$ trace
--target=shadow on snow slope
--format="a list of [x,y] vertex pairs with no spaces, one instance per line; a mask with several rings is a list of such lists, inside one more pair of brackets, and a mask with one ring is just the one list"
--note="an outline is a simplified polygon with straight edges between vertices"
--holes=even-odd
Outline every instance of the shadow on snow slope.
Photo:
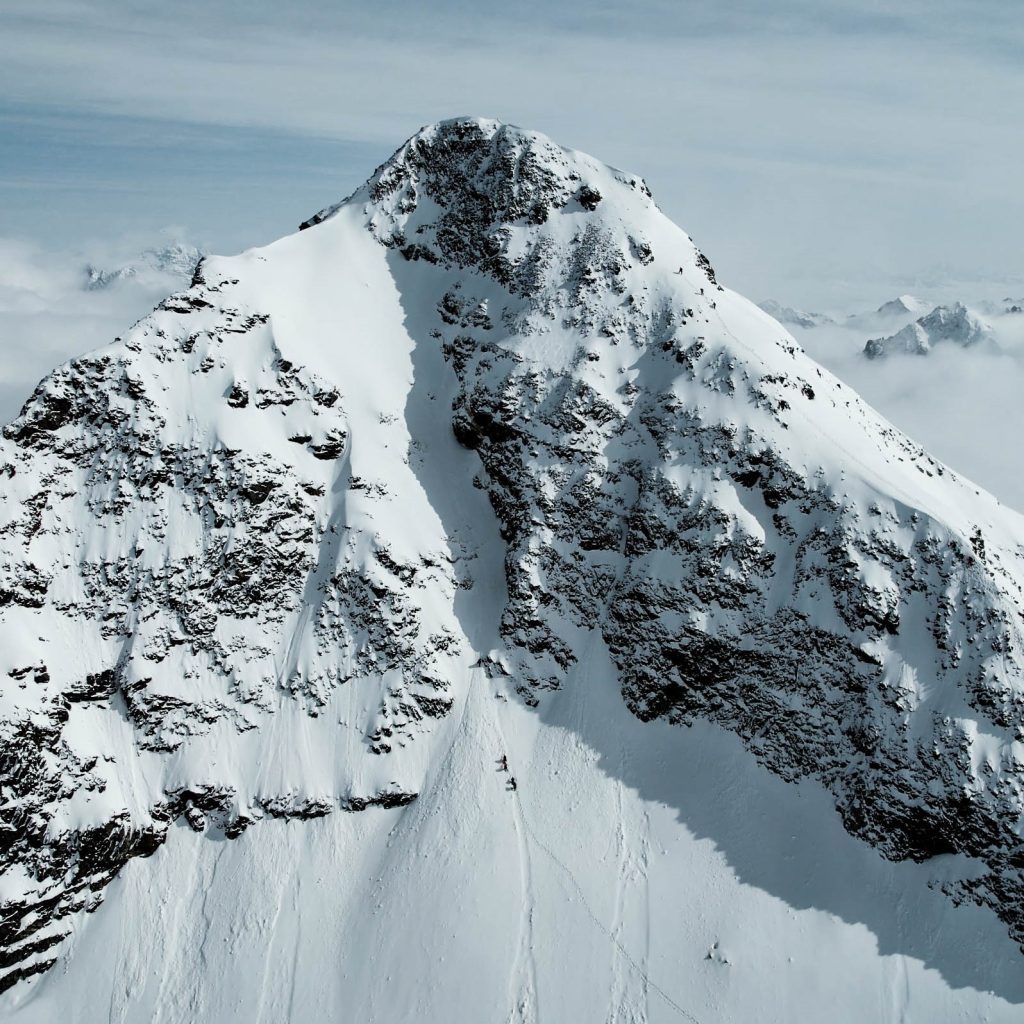
[[[762,890],[796,910],[816,909],[871,930],[881,956],[904,955],[938,972],[950,987],[990,992],[1014,1004],[1024,1004],[1023,955],[994,913],[969,903],[958,907],[934,885],[942,879],[945,856],[923,864],[889,862],[865,843],[846,833],[828,792],[816,782],[787,783],[761,766],[734,735],[703,721],[688,729],[659,721],[643,723],[627,710],[599,631],[595,630],[589,654],[570,672],[561,691],[543,695],[536,712],[547,725],[573,733],[594,752],[598,768],[648,801],[669,806],[693,837],[711,840],[742,883]],[[459,591],[455,609],[468,639],[482,654],[500,645],[497,626],[503,599],[503,543],[483,491],[472,486],[472,475],[481,468],[477,455],[459,448],[452,434],[450,402],[457,386],[453,370],[444,363],[439,341],[427,333],[437,293],[420,263],[414,269],[392,250],[389,259],[413,345],[414,378],[405,410],[412,437],[426,448],[447,446],[445,457],[412,459],[414,470],[450,537],[461,539],[475,518],[466,511],[486,506],[484,517],[475,519],[476,577],[486,588]]]

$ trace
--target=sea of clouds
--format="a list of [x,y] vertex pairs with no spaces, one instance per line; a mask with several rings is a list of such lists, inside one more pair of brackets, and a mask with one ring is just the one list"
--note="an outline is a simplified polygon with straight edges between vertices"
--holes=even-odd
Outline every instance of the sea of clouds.
[[[116,242],[71,248],[47,248],[38,242],[0,236],[0,421],[5,423],[15,417],[39,380],[60,363],[113,341],[165,297],[189,282],[181,269],[159,269],[144,258],[146,251],[163,249],[179,241],[177,233],[171,231],[149,240],[126,238]],[[97,288],[97,274],[112,274],[113,280]],[[117,274],[131,267],[129,274]]]

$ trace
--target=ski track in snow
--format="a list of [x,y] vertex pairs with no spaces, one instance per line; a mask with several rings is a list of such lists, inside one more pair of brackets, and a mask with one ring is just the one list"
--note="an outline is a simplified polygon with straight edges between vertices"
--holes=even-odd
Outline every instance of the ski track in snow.
[[289,990],[289,1007],[288,1020],[296,1020],[295,1006],[296,1002],[297,979],[301,946],[302,916],[300,912],[302,880],[301,875],[297,875],[295,885],[295,905],[296,931],[294,940],[291,976]]
[[509,1020],[518,1024],[533,1024],[540,1020],[536,962],[534,952],[534,918],[536,901],[534,893],[530,849],[527,841],[520,800],[517,793],[512,793],[512,802],[518,846],[521,873],[522,909],[519,941],[515,963],[510,980],[510,994],[512,1005]]
[[[649,925],[646,894],[646,839],[638,852],[629,846],[622,808],[622,787],[617,788],[619,847],[618,851],[620,860],[617,883],[615,921],[610,929],[594,910],[572,871],[529,824],[519,789],[511,794],[516,807],[517,831],[521,836],[522,862],[524,866],[524,892],[530,894],[530,906],[524,908],[532,928],[533,907],[530,859],[530,843],[556,868],[556,877],[560,877],[572,903],[577,903],[596,928],[609,942],[613,953],[612,990],[621,1002],[610,1005],[610,1022],[645,1022],[648,1017],[647,1005],[648,993],[651,989],[683,1019],[695,1024],[703,1023],[683,1007],[649,976],[647,965],[649,949],[645,947],[642,963],[631,954],[622,941],[624,908],[628,902],[626,890],[639,880],[644,892],[645,933]],[[639,981],[639,991],[634,994],[626,976],[629,972]],[[501,734],[502,749],[507,749],[498,711],[494,716]]]
[[199,949],[199,957],[205,973],[209,968],[208,946],[214,923],[214,916],[210,908],[210,898],[215,889],[215,882],[224,852],[224,845],[220,844],[212,864],[209,878],[205,880],[202,897],[201,914],[203,929],[202,939]]
[[[507,1019],[510,1024],[535,1024],[540,1018],[538,1000],[537,967],[534,952],[534,918],[536,902],[530,851],[521,799],[518,790],[509,792],[517,843],[520,872],[521,908],[519,931],[516,954],[509,977],[508,996],[510,1007]],[[490,717],[497,740],[496,749],[507,755],[509,746],[501,720],[500,709],[496,707]],[[478,669],[473,669],[474,683],[467,701],[477,699],[474,694],[487,686],[486,676]],[[499,773],[506,789],[515,767],[510,763],[508,774]]]
[[910,996],[909,983],[906,967],[905,957],[897,954],[893,959],[893,972],[891,990],[891,999],[890,1018],[900,1024],[905,1024],[908,1020]]
[[[648,825],[646,812],[638,811],[628,830],[625,823],[629,805],[624,798],[624,785],[620,781],[616,785],[616,806],[618,821],[616,833],[616,852],[619,865],[615,896],[615,909],[611,935],[615,943],[610,992],[608,1024],[644,1024],[648,1019],[649,926],[650,922],[647,867],[648,853]],[[640,972],[632,970],[630,962],[623,957],[621,950],[627,940],[630,926],[629,914],[632,909],[640,913],[641,921],[634,931],[642,931],[643,953],[640,961],[642,967]]]
[[260,1022],[266,1019],[266,1011],[268,995],[272,998],[272,991],[268,986],[273,965],[273,944],[272,937],[276,933],[278,924],[285,901],[284,887],[279,887],[277,891],[277,898],[274,916],[270,921],[269,927],[263,926],[268,937],[263,962],[263,968],[260,974],[260,995],[255,1020]]
[[558,870],[558,872],[568,883],[567,887],[575,898],[572,902],[577,902],[594,924],[615,948],[624,960],[640,978],[644,984],[658,994],[664,1002],[684,1019],[695,1024],[702,1024],[699,1020],[681,1006],[662,988],[650,978],[643,966],[634,958],[613,933],[600,919],[590,905],[585,894],[577,882],[572,872],[530,827],[524,817],[523,824],[526,834]]

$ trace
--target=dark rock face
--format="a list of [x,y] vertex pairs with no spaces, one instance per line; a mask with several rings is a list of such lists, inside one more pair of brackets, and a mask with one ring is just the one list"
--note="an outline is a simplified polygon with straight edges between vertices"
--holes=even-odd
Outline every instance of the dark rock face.
[[[812,776],[832,791],[845,826],[892,858],[923,860],[944,852],[965,853],[988,864],[985,880],[967,885],[969,893],[992,906],[1024,942],[1020,871],[1024,849],[1017,831],[1022,765],[1008,750],[993,770],[990,788],[972,768],[973,727],[938,710],[920,709],[917,687],[902,687],[892,668],[923,643],[933,686],[956,687],[988,727],[1020,727],[1021,621],[1002,595],[1013,582],[988,570],[963,537],[896,504],[869,515],[774,452],[764,437],[707,422],[699,412],[643,388],[625,411],[616,411],[583,384],[543,386],[507,359],[500,403],[485,401],[473,362],[464,371],[465,390],[452,424],[458,438],[481,454],[491,498],[509,544],[507,567],[510,601],[503,623],[506,640],[532,655],[522,674],[534,690],[556,686],[576,657],[576,632],[596,620],[620,673],[626,703],[642,719],[665,717],[680,724],[706,717],[737,733],[766,765],[789,780]],[[705,483],[677,484],[669,467],[683,464]],[[761,530],[753,530],[743,508],[751,509]]]
[[[386,789],[353,796],[260,792],[244,795],[229,785],[158,786],[141,800],[125,788],[135,759],[158,758],[161,765],[203,739],[229,744],[266,724],[282,699],[300,714],[316,718],[336,688],[356,677],[381,679],[379,705],[362,743],[366,755],[384,754],[451,709],[445,660],[459,652],[458,641],[421,611],[437,589],[455,590],[452,568],[438,557],[426,565],[396,559],[379,539],[363,546],[359,526],[330,521],[328,495],[333,485],[373,503],[381,494],[350,474],[347,460],[349,427],[336,385],[280,355],[268,314],[244,309],[236,278],[218,279],[205,262],[189,291],[166,301],[118,346],[60,368],[43,381],[2,436],[0,461],[6,486],[0,500],[0,620],[9,659],[0,718],[0,872],[23,879],[22,892],[0,905],[0,991],[53,965],[73,914],[99,907],[106,885],[130,859],[152,855],[179,816],[194,830],[218,829],[231,839],[263,817],[311,819],[340,808],[401,807],[415,795]],[[83,756],[81,739],[99,715],[123,723],[132,746]],[[200,414],[221,421],[240,441],[231,444],[188,425]],[[182,414],[175,388],[202,394],[201,408]],[[249,379],[236,378],[233,365],[255,352]],[[92,810],[108,798],[125,809],[107,814]],[[286,657],[299,630],[303,657]],[[300,436],[286,426],[292,419],[309,426]]]

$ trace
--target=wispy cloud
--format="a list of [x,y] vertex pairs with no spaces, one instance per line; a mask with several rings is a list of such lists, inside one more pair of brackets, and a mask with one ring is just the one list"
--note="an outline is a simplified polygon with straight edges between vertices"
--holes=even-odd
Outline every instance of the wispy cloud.
[[[866,268],[916,273],[941,261],[963,272],[1024,272],[1015,223],[1024,222],[1024,200],[1015,180],[1024,152],[1015,112],[1024,109],[1024,75],[1014,53],[1024,52],[1024,33],[1010,3],[906,0],[897,10],[872,0],[821,5],[808,0],[705,2],[471,4],[452,0],[426,5],[397,0],[375,4],[233,2],[160,4],[82,0],[43,5],[9,0],[0,16],[0,82],[9,116],[65,115],[86,132],[95,118],[149,125],[154,134],[205,130],[210,154],[224,130],[262,133],[267,158],[281,167],[281,154],[317,139],[356,143],[381,157],[423,123],[457,113],[480,113],[527,125],[646,176],[665,210],[698,237],[731,283],[754,294],[783,293],[796,302],[815,302],[827,287],[837,292]],[[221,175],[243,180],[260,169],[248,155],[220,163]],[[217,175],[187,182],[195,194],[218,188]],[[291,170],[297,189],[305,172]],[[13,168],[8,180],[28,181]]]
[[170,292],[181,286],[181,279],[173,273],[150,272],[105,289],[87,290],[86,266],[115,269],[135,259],[148,243],[166,244],[178,235],[170,230],[160,238],[127,237],[95,244],[86,249],[51,249],[22,240],[0,237],[0,424],[11,420],[35,386],[55,365],[112,341]]

